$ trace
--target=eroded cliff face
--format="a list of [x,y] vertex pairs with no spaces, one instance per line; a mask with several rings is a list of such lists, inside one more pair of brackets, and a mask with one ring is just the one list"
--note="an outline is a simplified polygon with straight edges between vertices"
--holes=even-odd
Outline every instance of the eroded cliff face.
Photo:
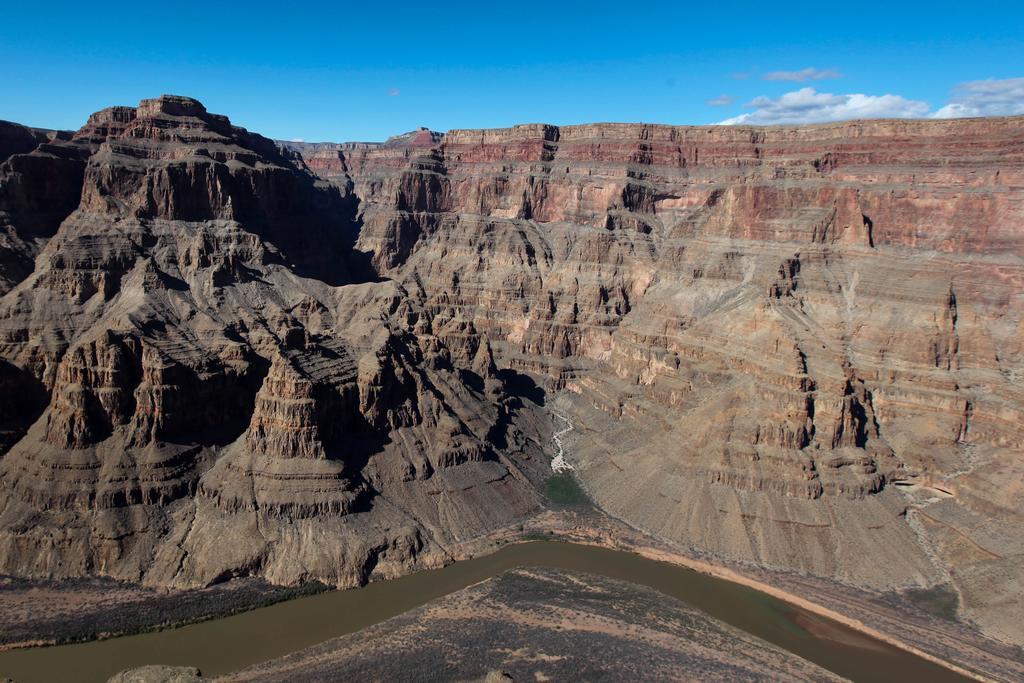
[[543,467],[535,437],[535,408],[506,389],[495,367],[477,361],[490,348],[469,322],[427,311],[400,283],[379,280],[353,245],[359,231],[351,183],[321,181],[297,156],[182,97],[166,96],[96,113],[79,132],[16,148],[0,166],[0,214],[9,238],[0,248],[6,292],[0,302],[0,483],[0,572],[57,577],[98,574],[162,585],[199,585],[240,574],[255,574],[283,584],[310,579],[346,586],[446,561],[449,546],[510,523],[536,508],[539,498],[522,469]]
[[960,591],[966,613],[997,633],[1024,640],[1015,620],[1024,610],[1020,595],[1024,478],[1024,331],[1024,118],[948,121],[875,121],[785,128],[688,127],[612,124],[448,132],[437,144],[342,145],[303,152],[311,159],[329,156],[338,163],[317,168],[322,177],[353,182],[363,226],[358,243],[380,271],[416,294],[434,315],[467,319],[491,341],[498,364],[545,375],[574,420],[579,438],[571,450],[581,478],[603,508],[675,544],[733,559],[799,570],[875,587],[951,581]]

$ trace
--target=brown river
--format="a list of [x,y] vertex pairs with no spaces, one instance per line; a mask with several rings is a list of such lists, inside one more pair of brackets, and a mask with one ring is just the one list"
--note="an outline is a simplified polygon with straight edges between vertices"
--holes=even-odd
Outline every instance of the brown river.
[[552,541],[534,541],[504,546],[493,554],[459,562],[438,570],[425,571],[356,589],[322,593],[200,623],[162,631],[77,644],[0,652],[0,678],[9,677],[21,683],[60,681],[104,681],[119,670],[150,664],[187,665],[199,667],[207,679],[270,659],[367,627],[518,566],[539,566],[583,571],[640,584],[681,600],[722,621],[776,645],[847,678],[858,681],[962,681],[967,679],[938,665],[828,619],[803,610],[748,587],[627,552]]

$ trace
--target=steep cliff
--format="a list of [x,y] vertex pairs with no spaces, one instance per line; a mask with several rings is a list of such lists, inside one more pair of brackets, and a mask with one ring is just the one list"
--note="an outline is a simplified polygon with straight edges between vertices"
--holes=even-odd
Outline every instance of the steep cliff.
[[661,537],[702,552],[880,587],[953,582],[967,614],[1005,635],[1024,636],[1013,621],[1024,607],[1011,587],[1021,580],[1024,462],[1024,331],[1024,118],[947,121],[871,121],[799,127],[681,127],[621,124],[450,131],[435,145],[341,146],[332,151],[360,199],[360,245],[381,271],[417,294],[434,314],[464,317],[489,338],[499,364],[544,375],[576,425],[575,465],[586,486],[605,509]]

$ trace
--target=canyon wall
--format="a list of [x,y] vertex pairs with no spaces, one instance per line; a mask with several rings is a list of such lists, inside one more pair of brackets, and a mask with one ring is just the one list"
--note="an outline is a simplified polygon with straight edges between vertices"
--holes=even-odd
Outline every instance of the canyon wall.
[[448,561],[451,547],[535,511],[541,498],[525,472],[545,467],[534,431],[536,409],[504,386],[516,373],[498,373],[486,341],[464,319],[432,315],[398,283],[379,279],[356,248],[358,200],[345,182],[326,183],[313,175],[298,156],[207,111],[193,99],[167,96],[95,113],[79,132],[9,147],[0,168],[0,220],[8,238],[0,247],[4,278],[0,312],[0,447],[0,572],[56,577],[98,574],[161,585],[202,585],[236,575],[259,575],[281,584],[315,579],[343,587]]
[[876,591],[944,583],[959,592],[963,613],[992,635],[1023,643],[1024,501],[1024,118],[855,122],[799,127],[680,127],[638,124],[528,125],[492,130],[416,131],[379,143],[278,144],[239,128],[189,98],[167,96],[98,112],[75,134],[0,125],[0,572],[45,576],[100,574],[164,585],[199,585],[246,573],[285,583],[314,578],[342,586],[444,562],[459,544],[538,510],[552,406],[573,421],[568,460],[601,508],[689,553],[825,576]]
[[342,170],[360,201],[360,249],[370,253],[377,269],[408,289],[435,315],[463,317],[489,338],[499,364],[543,376],[576,425],[578,437],[571,449],[578,473],[599,504],[614,515],[695,552],[817,574],[880,589],[947,582],[959,591],[966,613],[1003,635],[1020,638],[1021,580],[1024,462],[1024,331],[1024,118],[994,118],[950,121],[868,121],[797,127],[679,127],[635,124],[527,125],[506,129],[450,131],[436,144],[338,146],[302,153],[337,163],[317,171],[330,181]]

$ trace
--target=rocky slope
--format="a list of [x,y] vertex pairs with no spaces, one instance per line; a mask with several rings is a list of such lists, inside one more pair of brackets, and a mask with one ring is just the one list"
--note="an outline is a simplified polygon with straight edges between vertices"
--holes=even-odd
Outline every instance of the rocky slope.
[[[357,243],[381,272],[401,283],[438,314],[464,317],[490,339],[499,364],[544,375],[577,426],[573,462],[588,489],[606,510],[678,545],[728,558],[827,576],[873,588],[949,582],[959,590],[965,614],[996,634],[1020,641],[1024,465],[1024,331],[1024,118],[948,121],[877,121],[780,128],[690,127],[615,124],[450,131],[438,143],[338,146],[329,152],[338,164],[317,171],[332,182],[353,182],[363,226]],[[312,162],[326,151],[301,150]]]
[[3,383],[0,524],[0,571],[31,576],[105,575],[157,584],[200,585],[238,574],[257,574],[283,584],[312,578],[344,586],[445,560],[448,546],[514,520],[534,509],[539,501],[522,468],[541,465],[522,429],[535,423],[530,407],[507,390],[471,322],[426,311],[399,283],[379,280],[353,245],[358,228],[351,184],[320,182],[297,156],[184,98],[169,96],[97,112],[80,131],[36,145],[13,146],[0,168],[0,214],[9,238],[0,248],[6,281],[0,305],[0,379]]

